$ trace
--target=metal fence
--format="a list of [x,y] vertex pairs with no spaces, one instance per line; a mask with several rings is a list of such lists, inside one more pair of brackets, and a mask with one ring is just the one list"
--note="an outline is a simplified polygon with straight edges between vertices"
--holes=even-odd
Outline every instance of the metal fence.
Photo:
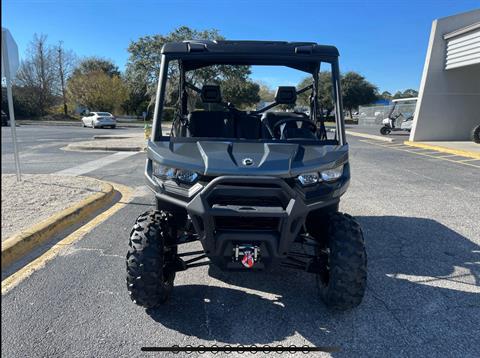
[[[388,117],[393,107],[393,103],[392,105],[382,106],[360,106],[358,113],[358,121],[359,125],[368,126],[380,126],[383,119]],[[398,119],[396,125],[400,126],[402,121],[414,114],[416,103],[403,103],[401,104],[397,104],[393,113],[393,115],[402,114]]]

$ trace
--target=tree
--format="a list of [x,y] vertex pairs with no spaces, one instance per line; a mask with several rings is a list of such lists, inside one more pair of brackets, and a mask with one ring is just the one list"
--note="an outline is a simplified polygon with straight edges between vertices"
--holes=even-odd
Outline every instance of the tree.
[[73,76],[89,74],[95,72],[102,72],[111,77],[116,76],[120,76],[120,72],[117,66],[110,60],[94,56],[83,59],[73,71]]
[[56,59],[54,49],[46,43],[47,35],[39,35],[35,34],[33,40],[28,48],[26,58],[22,62],[16,76],[15,85],[23,88],[25,93],[29,93],[31,97],[26,96],[22,99],[29,102],[24,105],[29,108],[28,112],[32,115],[45,115],[48,108],[55,104],[58,85],[58,79],[56,69]]
[[352,110],[358,108],[358,106],[371,103],[377,99],[377,87],[367,81],[364,77],[359,74],[355,72],[347,72],[342,78],[341,82],[342,88],[343,105],[349,112],[351,119],[352,117]]
[[418,91],[417,91],[413,89],[407,89],[404,91],[397,91],[393,97],[395,99],[405,98],[418,97]]
[[[38,102],[38,98],[40,98],[40,88],[36,87],[25,87],[14,85],[12,87],[14,105],[15,111],[15,115],[19,117],[32,117],[39,116]],[[6,87],[2,87],[2,109],[8,109],[8,104],[7,100]]]
[[[142,37],[135,41],[131,42],[128,48],[130,55],[126,68],[126,78],[130,91],[130,97],[140,98],[139,94],[144,93],[149,100],[149,109],[153,105],[160,67],[161,57],[161,50],[164,44],[168,42],[196,39],[219,40],[223,39],[218,30],[212,29],[199,31],[185,26],[182,26],[165,35],[160,34]],[[249,66],[211,66],[187,72],[187,80],[198,87],[208,83],[221,85],[224,99],[240,106],[251,105],[258,96],[259,87],[249,80],[250,70]],[[166,101],[168,105],[174,105],[178,99],[178,88],[174,86],[167,86]],[[178,84],[179,68],[174,64],[170,64],[168,72],[169,83]],[[189,104],[194,106],[198,101],[198,95],[193,92],[189,97]],[[135,99],[128,102],[135,102]]]
[[126,114],[131,114],[139,116],[143,114],[143,112],[148,112],[149,102],[150,104],[150,99],[147,95],[147,86],[145,85],[137,87],[128,82],[126,82],[127,91],[128,95],[126,101],[122,104],[122,108]]
[[66,83],[73,71],[76,61],[76,57],[72,51],[66,51],[64,50],[62,42],[56,47],[57,57],[57,68],[59,79],[60,92],[62,97],[64,115],[67,117],[68,113]]
[[[328,71],[321,71],[319,74],[318,101],[321,112],[326,112],[327,118],[334,109],[334,105],[332,97],[332,93],[333,89],[331,73]],[[310,106],[310,90],[299,95],[299,103],[305,106]],[[307,77],[299,83],[298,88],[299,89],[303,88],[313,83],[313,79],[312,76]]]
[[260,100],[259,92],[260,88],[258,84],[248,80],[233,78],[235,79],[227,80],[223,81],[222,89],[222,93],[225,100],[232,103],[239,108],[245,107],[252,106],[259,102]]
[[[217,30],[209,30],[199,31],[183,26],[178,28],[166,35],[154,35],[141,37],[136,41],[132,41],[128,48],[130,56],[126,66],[125,77],[130,91],[129,100],[130,104],[146,102],[141,98],[148,99],[148,108],[152,108],[155,96],[161,60],[161,49],[165,43],[175,41],[181,41],[189,39],[210,39],[212,40],[221,38]],[[178,80],[178,68],[171,66],[168,75],[171,80]],[[172,97],[172,93],[167,93],[167,99]]]
[[393,98],[392,95],[389,91],[384,91],[380,96],[381,98],[389,100]]
[[118,69],[111,61],[95,58],[89,58],[82,61],[74,71],[68,82],[67,87],[68,94],[71,100],[80,105],[86,107],[90,110],[110,111],[110,112],[119,110],[128,97],[128,91],[127,87],[119,75]]
[[269,87],[264,83],[257,81],[257,82],[259,86],[259,90],[258,94],[260,98],[261,101],[268,102],[273,102],[275,97],[275,91]]

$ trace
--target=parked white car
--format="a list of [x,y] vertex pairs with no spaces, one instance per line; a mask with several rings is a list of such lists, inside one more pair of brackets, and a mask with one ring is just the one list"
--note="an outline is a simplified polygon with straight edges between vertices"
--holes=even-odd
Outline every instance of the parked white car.
[[83,127],[102,128],[108,127],[112,128],[116,128],[116,119],[111,113],[105,112],[90,112],[80,120],[82,120]]

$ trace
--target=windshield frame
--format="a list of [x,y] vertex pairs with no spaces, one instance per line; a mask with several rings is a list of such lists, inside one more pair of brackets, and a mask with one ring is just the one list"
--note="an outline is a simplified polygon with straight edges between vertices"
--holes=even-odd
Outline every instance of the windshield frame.
[[[168,68],[170,62],[182,60],[185,56],[171,55],[162,54],[160,70],[156,93],[151,140],[154,141],[189,142],[208,141],[235,142],[289,143],[323,145],[328,144],[331,140],[322,141],[318,140],[313,141],[300,139],[281,140],[279,139],[263,139],[253,140],[230,138],[202,138],[190,137],[192,138],[165,136],[162,132],[162,115],[165,99]],[[328,63],[331,65],[332,81],[332,99],[334,102],[334,112],[338,145],[342,145],[346,144],[346,139],[344,123],[342,100],[341,95],[340,74],[338,61],[338,57],[330,56],[316,59],[318,65],[313,72],[303,70],[303,72],[310,74],[318,84],[318,73],[322,63]],[[287,63],[295,64],[301,62],[298,57],[288,56],[279,56],[273,61],[271,57],[258,55],[253,59],[251,55],[248,59],[251,65],[287,66],[301,70],[296,66],[289,66]],[[243,65],[242,59],[226,61],[227,58],[232,58],[227,56],[222,60],[221,54],[209,55],[208,65],[218,64]],[[202,56],[197,55],[191,56],[199,59],[207,57],[204,53]],[[308,58],[304,61],[312,64],[312,58]],[[315,119],[317,111],[313,115]],[[315,97],[315,102],[319,99]],[[184,76],[184,70],[183,73],[180,77]]]

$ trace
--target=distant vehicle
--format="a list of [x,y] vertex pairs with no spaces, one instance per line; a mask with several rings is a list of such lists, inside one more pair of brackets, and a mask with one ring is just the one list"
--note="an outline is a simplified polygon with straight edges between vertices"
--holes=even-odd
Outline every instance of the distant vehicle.
[[9,126],[9,121],[8,116],[2,109],[1,114],[1,126]]
[[116,128],[116,119],[111,113],[107,112],[90,112],[80,120],[82,120],[83,127],[102,128],[108,127],[112,128]]
[[388,115],[388,117],[382,120],[382,125],[383,125],[380,129],[380,133],[383,135],[387,135],[394,131],[405,131],[410,132],[412,128],[413,122],[414,113],[403,113],[398,109],[397,105],[407,102],[412,102],[416,104],[417,98],[404,98],[400,99],[396,99],[392,100],[393,105]]

